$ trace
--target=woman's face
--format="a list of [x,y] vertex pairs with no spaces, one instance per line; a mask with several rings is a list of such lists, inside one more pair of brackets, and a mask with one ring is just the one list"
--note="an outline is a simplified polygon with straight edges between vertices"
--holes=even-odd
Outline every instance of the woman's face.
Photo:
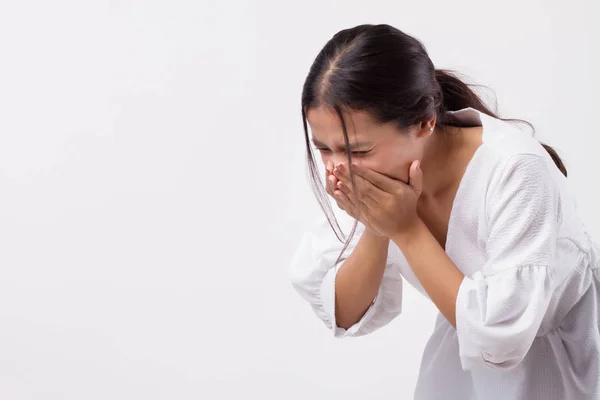
[[[368,113],[359,111],[350,111],[344,116],[353,162],[359,163],[363,166],[404,182],[408,182],[408,174],[411,163],[422,158],[429,130],[416,125],[402,130],[394,123],[378,124]],[[320,153],[323,162],[326,166],[331,161],[335,165],[340,163],[347,164],[347,158],[342,127],[338,116],[333,109],[321,106],[307,111],[307,120],[312,132],[313,143]]]

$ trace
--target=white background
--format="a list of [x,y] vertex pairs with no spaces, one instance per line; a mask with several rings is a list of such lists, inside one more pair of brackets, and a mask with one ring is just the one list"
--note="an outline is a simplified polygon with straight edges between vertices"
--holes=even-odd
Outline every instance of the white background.
[[290,286],[286,267],[308,221],[320,214],[307,183],[299,105],[302,83],[317,52],[336,31],[363,23],[389,23],[423,40],[437,68],[455,68],[495,90],[503,116],[528,119],[537,126],[538,136],[556,147],[568,163],[571,184],[579,199],[581,214],[600,243],[600,214],[598,210],[600,53],[597,5],[594,0],[418,1],[81,1],[0,1],[0,399],[16,399],[315,399],[411,399],[422,351],[431,329],[436,309],[407,286],[403,315],[387,327],[362,339],[335,340]]

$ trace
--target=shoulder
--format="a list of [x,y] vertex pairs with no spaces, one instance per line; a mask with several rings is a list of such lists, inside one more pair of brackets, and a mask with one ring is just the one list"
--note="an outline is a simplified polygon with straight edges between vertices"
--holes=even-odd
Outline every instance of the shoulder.
[[481,199],[480,215],[484,215],[489,218],[499,212],[517,215],[535,210],[544,210],[555,215],[560,221],[567,188],[566,180],[544,147],[528,132],[520,129],[518,125],[487,117],[484,121],[484,132],[483,143],[474,156],[473,163],[469,168],[471,174],[467,178],[470,196],[476,196]]
[[537,156],[547,160],[553,162],[549,155],[542,145],[532,134],[516,123],[504,121],[488,117],[484,117],[485,122],[484,129],[483,142],[482,146],[501,164],[515,157],[525,157],[530,156],[534,158]]
[[515,123],[507,122],[485,116],[483,142],[478,152],[475,164],[477,170],[481,171],[480,177],[485,179],[491,187],[506,184],[513,184],[519,181],[524,181],[529,185],[547,185],[561,187],[565,178],[557,167],[549,154],[539,141],[530,133],[520,127]]

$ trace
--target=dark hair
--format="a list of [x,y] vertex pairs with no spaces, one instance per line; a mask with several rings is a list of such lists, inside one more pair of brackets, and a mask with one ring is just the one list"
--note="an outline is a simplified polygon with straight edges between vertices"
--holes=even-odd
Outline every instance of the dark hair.
[[[340,31],[329,40],[313,62],[304,84],[302,95],[302,112],[310,179],[319,203],[339,239],[340,230],[327,197],[310,143],[306,115],[308,110],[324,105],[334,110],[341,121],[349,165],[351,161],[351,154],[348,147],[349,139],[343,116],[344,110],[368,111],[380,123],[395,122],[401,129],[437,117],[437,125],[456,125],[448,112],[470,107],[495,118],[499,118],[464,81],[450,71],[436,70],[423,45],[416,39],[388,25],[361,25],[356,27]],[[567,175],[566,169],[557,153],[549,146],[543,145],[563,174]],[[355,233],[356,223],[350,235]],[[348,239],[342,253],[347,249]]]

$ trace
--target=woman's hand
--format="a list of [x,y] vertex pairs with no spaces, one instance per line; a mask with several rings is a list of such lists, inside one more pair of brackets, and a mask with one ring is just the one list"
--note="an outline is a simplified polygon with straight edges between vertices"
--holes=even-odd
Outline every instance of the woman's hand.
[[418,225],[419,219],[417,212],[417,202],[422,190],[422,173],[419,166],[419,162],[415,160],[410,167],[408,184],[394,179],[370,169],[353,164],[351,168],[354,173],[354,186],[350,180],[350,174],[346,165],[340,164],[334,169],[334,176],[339,180],[338,189],[345,194],[341,198],[346,205],[351,198],[354,207],[358,212],[358,218],[365,226],[369,226],[379,235],[392,238],[407,232]]
[[334,166],[333,162],[329,161],[326,165],[326,190],[329,195],[334,198],[339,208],[349,214],[352,218],[356,219],[359,214],[359,210],[352,200],[346,194],[346,193],[340,190],[339,182],[338,178],[334,174]]
[[356,204],[355,200],[346,186],[341,184],[341,183],[334,173],[334,165],[331,161],[326,164],[326,190],[328,194],[334,198],[339,208],[346,212],[350,216],[364,225],[366,230],[377,236],[384,236],[372,227],[369,224],[364,218],[361,218],[361,213],[359,208]]

